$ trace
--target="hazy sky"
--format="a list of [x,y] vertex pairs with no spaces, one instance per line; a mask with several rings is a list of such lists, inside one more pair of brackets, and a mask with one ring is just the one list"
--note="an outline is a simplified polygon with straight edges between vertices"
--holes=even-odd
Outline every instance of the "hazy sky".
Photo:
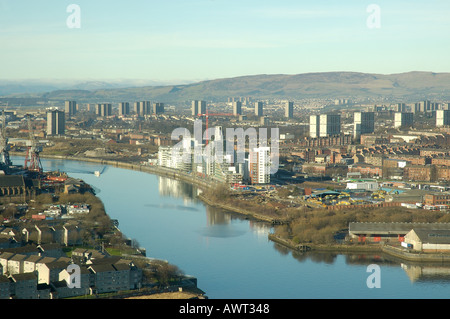
[[[291,74],[330,71],[350,71],[380,73],[396,73],[412,71],[450,72],[450,0],[409,1],[381,0],[302,1],[226,0],[177,0],[155,1],[139,0],[117,1],[89,0],[15,0],[0,0],[0,79],[58,78],[63,79],[107,79],[198,80],[256,74]],[[69,28],[67,21],[73,12],[67,12],[67,7],[75,3],[80,9],[79,21],[80,28]],[[369,28],[367,21],[369,17],[379,18],[380,28]],[[367,12],[367,7],[373,3],[381,10],[378,17],[375,11]]]

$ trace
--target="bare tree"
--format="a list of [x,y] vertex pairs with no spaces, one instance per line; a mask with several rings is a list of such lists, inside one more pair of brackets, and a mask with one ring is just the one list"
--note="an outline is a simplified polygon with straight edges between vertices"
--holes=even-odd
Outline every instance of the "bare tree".
[[171,280],[175,280],[179,279],[179,277],[183,275],[183,272],[175,265],[163,262],[160,262],[156,264],[156,269],[155,276],[156,278],[159,282],[161,286],[167,286]]

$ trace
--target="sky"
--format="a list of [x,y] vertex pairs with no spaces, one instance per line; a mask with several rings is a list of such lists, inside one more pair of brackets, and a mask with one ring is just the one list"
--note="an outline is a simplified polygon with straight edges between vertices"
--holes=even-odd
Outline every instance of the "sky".
[[[314,72],[347,71],[389,74],[416,71],[450,72],[450,0],[406,1],[384,0],[318,0],[314,1],[292,0],[168,0],[164,1],[144,0],[113,1],[95,0],[15,0],[0,0],[0,80],[39,79],[113,80],[122,79],[140,79],[164,81],[192,81],[260,74],[294,74]],[[70,5],[76,5],[76,11]]]

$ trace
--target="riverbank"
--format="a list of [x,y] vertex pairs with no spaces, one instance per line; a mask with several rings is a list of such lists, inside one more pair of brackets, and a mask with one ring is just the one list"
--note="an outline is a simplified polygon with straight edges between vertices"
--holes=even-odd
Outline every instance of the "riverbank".
[[310,244],[296,244],[291,241],[278,237],[272,234],[269,234],[269,239],[274,242],[285,247],[298,252],[316,251],[319,252],[330,252],[347,254],[356,253],[383,253],[388,256],[392,257],[404,262],[407,261],[421,263],[450,263],[450,254],[438,253],[432,253],[414,252],[401,247],[397,247],[387,244],[330,244],[326,245]]
[[[142,269],[146,268],[147,272],[153,273],[151,280],[154,282],[159,282],[160,278],[154,275],[161,268],[164,275],[162,276],[163,280],[160,286],[166,288],[160,289],[153,283],[149,286],[144,285],[141,287],[148,287],[137,290],[111,292],[103,294],[97,294],[89,296],[84,295],[76,298],[98,298],[102,299],[117,298],[123,298],[141,296],[144,298],[153,299],[153,297],[145,297],[148,296],[159,295],[163,293],[170,299],[193,299],[191,298],[203,299],[207,298],[204,292],[197,287],[197,278],[192,276],[185,276],[181,273],[175,273],[178,268],[174,264],[174,268],[153,266],[153,261],[157,261],[162,264],[171,266],[168,261],[145,257],[145,251],[144,253],[138,248],[131,248],[130,240],[125,240],[124,234],[115,224],[112,228],[114,232],[110,237],[124,238],[125,247],[119,246],[118,241],[115,240],[113,246],[102,246],[102,248],[108,256],[119,257],[122,259],[129,259],[143,267]],[[80,162],[79,167],[83,166],[82,162],[89,162],[142,171],[144,170],[138,169],[141,165],[131,165],[127,163],[113,162],[101,160],[91,160],[84,158],[79,158],[60,156],[41,156],[44,158],[66,161],[72,160]],[[179,281],[173,286],[168,286],[165,282],[167,277],[173,285],[174,280],[170,278],[174,272],[174,278]],[[97,201],[99,205],[104,206],[99,197],[92,193],[88,194]],[[105,223],[105,227],[111,223],[109,218]],[[91,214],[82,217],[83,222]],[[99,249],[99,245],[87,248]],[[77,201],[82,195],[72,195],[66,196],[78,196]],[[92,207],[93,198],[88,203]],[[19,157],[22,154],[12,154]],[[107,212],[103,210],[104,215],[107,216]],[[79,248],[87,249],[85,245]],[[152,265],[148,270],[146,265]],[[84,197],[79,201],[84,202]],[[161,299],[156,296],[155,299]],[[33,200],[40,203],[41,201]],[[49,196],[45,194],[41,196]],[[50,199],[54,202],[54,198]],[[181,290],[184,293],[180,294]],[[58,198],[63,196],[61,194]]]
[[[144,172],[186,182],[196,186],[197,187],[202,190],[209,189],[212,187],[219,185],[220,183],[211,178],[205,177],[198,177],[173,169],[150,165],[145,165],[125,162],[125,161],[96,158],[67,156],[51,155],[40,154],[41,158],[57,159],[96,163],[103,165],[108,165],[110,166]],[[13,153],[10,155],[23,156],[25,155],[21,153]]]
[[[98,188],[100,198],[104,198],[108,213],[119,221],[123,220],[121,227],[125,232],[136,238],[141,246],[148,247],[148,256],[171,260],[186,269],[186,273],[199,277],[198,286],[206,291],[209,299],[232,298],[301,298],[375,298],[401,295],[407,298],[421,298],[445,294],[445,288],[441,283],[445,278],[438,282],[428,281],[429,277],[420,278],[420,284],[414,284],[397,261],[377,253],[348,253],[350,254],[311,252],[307,253],[293,252],[267,239],[269,229],[267,224],[245,220],[237,215],[205,207],[200,201],[183,200],[182,194],[186,194],[190,200],[193,194],[191,186],[138,172],[134,172],[109,166],[105,168],[105,172],[99,179],[91,173],[95,170],[102,171],[103,165],[57,160],[52,161],[42,160],[45,169],[73,172],[76,178],[85,178]],[[382,289],[367,289],[366,283],[365,267],[370,264],[376,264],[381,267],[383,277],[394,279]],[[168,188],[158,186],[158,180],[164,180],[167,185],[184,193],[168,192]],[[361,271],[361,278],[355,277],[355,271]],[[182,209],[182,204],[197,209]],[[172,214],[167,208],[178,207]],[[15,158],[14,162],[21,163],[22,158]],[[145,195],[152,194],[151,202]],[[407,266],[413,264],[402,262]],[[330,279],[334,284],[330,286]]]
[[382,248],[383,252],[395,257],[399,258],[403,260],[418,262],[422,262],[445,263],[450,263],[450,254],[438,253],[431,253],[415,252],[407,250],[403,248],[396,247],[388,245],[384,245]]
[[[347,253],[385,253],[391,256],[405,260],[424,262],[450,262],[450,254],[414,253],[384,245],[374,244],[375,245],[367,244],[316,244],[312,243],[302,244],[298,244],[270,233],[268,239],[291,250],[304,252],[312,250],[324,252]],[[189,183],[204,191],[219,185],[221,183],[209,178],[202,178],[174,170],[155,166],[136,164],[124,162],[117,160],[108,160],[97,158],[88,158],[82,157],[42,155],[43,158],[48,158],[98,163],[104,165],[109,165],[115,167],[134,170],[178,180]],[[231,206],[223,202],[213,201],[202,194],[197,197],[207,205],[239,214],[247,218],[253,218],[257,220],[270,223],[273,225],[283,223],[283,221],[248,210]]]
[[210,206],[218,208],[225,210],[242,215],[247,218],[253,218],[262,221],[274,224],[281,223],[276,219],[272,218],[268,216],[263,215],[247,210],[241,208],[237,208],[227,204],[218,202],[214,202],[202,194],[198,195],[198,197],[202,202]]
[[188,289],[182,288],[184,289],[179,289],[178,291],[147,294],[133,296],[124,298],[125,299],[208,299],[204,294],[204,292],[197,288],[186,288]]
[[[119,161],[115,161],[96,158],[92,158],[48,155],[43,155],[42,158],[46,158],[66,160],[71,160],[85,162],[97,163],[103,165],[109,165],[114,167],[128,169],[138,171],[182,181],[198,187],[202,191],[208,190],[220,185],[220,182],[213,180],[215,179],[204,177],[198,177],[172,169],[157,166],[136,164]],[[223,203],[215,202],[200,194],[198,197],[202,202],[210,206],[220,208],[226,210],[262,221],[274,224],[279,224],[283,222],[278,219],[274,218],[243,209],[234,207]]]
[[277,236],[273,234],[269,234],[268,239],[278,244],[295,251],[307,252],[308,251],[334,252],[339,253],[359,253],[382,252],[382,249],[380,245],[362,245],[354,244],[350,245],[346,244],[315,244],[311,243],[297,244],[289,240],[284,239]]

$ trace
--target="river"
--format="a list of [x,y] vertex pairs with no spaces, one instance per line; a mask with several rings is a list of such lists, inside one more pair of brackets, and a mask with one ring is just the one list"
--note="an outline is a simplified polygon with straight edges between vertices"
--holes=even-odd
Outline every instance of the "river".
[[[268,240],[267,236],[272,227],[262,222],[253,222],[234,214],[207,207],[195,199],[198,189],[185,183],[145,173],[92,163],[46,159],[42,159],[44,170],[59,170],[67,172],[70,176],[83,179],[93,187],[103,202],[110,217],[119,221],[119,227],[124,234],[134,239],[147,250],[147,256],[166,260],[178,266],[185,274],[195,276],[198,280],[198,285],[210,299],[304,299],[308,298],[339,299],[377,299],[381,298],[434,299],[448,298],[450,294],[450,266],[410,264],[392,260],[388,257],[364,254],[348,255],[329,253],[295,253]],[[14,164],[22,164],[23,158],[13,157]],[[96,170],[104,170],[100,177],[93,175]],[[380,266],[374,273],[368,265]],[[373,288],[374,281],[380,285]]]

